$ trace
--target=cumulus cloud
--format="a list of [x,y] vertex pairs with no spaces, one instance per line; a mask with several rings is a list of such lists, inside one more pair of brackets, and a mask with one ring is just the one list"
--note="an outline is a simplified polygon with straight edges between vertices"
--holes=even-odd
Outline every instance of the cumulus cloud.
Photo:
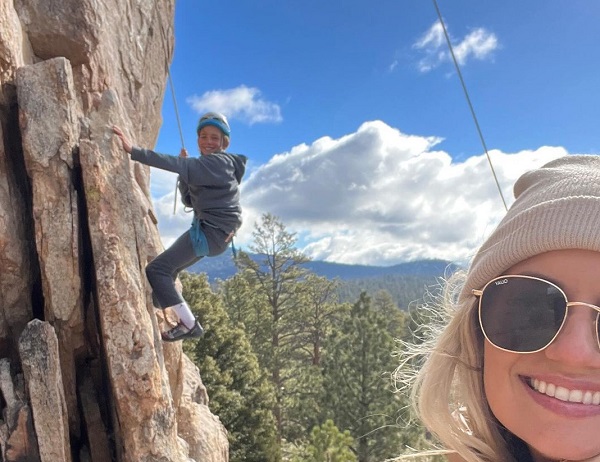
[[[460,65],[465,65],[470,58],[481,60],[488,58],[499,46],[497,36],[483,28],[476,28],[459,41],[450,38],[456,59]],[[451,61],[451,56],[447,48],[442,26],[438,21],[432,25],[428,31],[413,44],[413,47],[423,53],[424,56],[420,59],[417,65],[420,72],[428,72],[437,67],[442,63]]]
[[[505,212],[485,155],[472,157],[462,162],[454,162],[448,153],[435,149],[440,142],[439,138],[408,135],[379,121],[364,123],[355,133],[336,139],[326,137],[293,148],[288,152],[276,156],[252,173],[242,188],[247,221],[254,222],[263,212],[269,212],[279,217],[288,228],[302,236],[304,251],[314,259],[340,262],[384,265],[424,258],[440,258],[457,261],[467,259]],[[567,154],[563,148],[546,148],[509,154],[496,151],[490,152],[505,198],[510,202],[513,183],[520,174],[549,160]],[[243,236],[250,239],[251,226],[245,226]]]
[[[411,260],[439,258],[455,261],[467,260],[505,213],[503,205],[484,153],[456,163],[448,153],[438,149],[441,139],[406,134],[380,121],[365,122],[356,132],[335,139],[324,137],[272,157],[270,161],[251,172],[242,185],[242,202],[245,224],[238,233],[236,243],[243,247],[251,243],[254,223],[266,212],[278,216],[289,231],[297,233],[301,249],[313,259],[358,264],[389,265]],[[492,150],[490,154],[505,198],[510,205],[512,199],[512,184],[522,173],[568,153],[561,147],[541,147],[537,150],[508,153]],[[181,210],[173,216],[173,191],[154,200],[164,244],[168,244],[188,227],[191,217]],[[174,188],[174,179],[168,179],[168,188]],[[153,181],[153,190],[159,188]]]
[[193,95],[186,100],[194,109],[200,113],[211,111],[217,111],[223,113],[229,118],[236,118],[245,121],[251,125],[255,123],[278,123],[283,121],[280,106],[263,98],[259,89],[242,85],[235,88],[223,90],[214,90],[205,92],[202,96]]

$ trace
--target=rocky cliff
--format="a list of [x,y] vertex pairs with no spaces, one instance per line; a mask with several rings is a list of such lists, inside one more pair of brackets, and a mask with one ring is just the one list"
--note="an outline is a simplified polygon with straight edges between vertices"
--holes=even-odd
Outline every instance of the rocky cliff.
[[160,112],[174,43],[173,30],[174,0],[0,0],[0,246],[0,461],[125,461],[129,462],[172,461],[220,462],[228,460],[227,436],[218,419],[209,412],[207,394],[195,366],[182,354],[181,345],[163,344],[144,272],[145,265],[162,249],[149,197],[149,169],[129,160],[109,128],[119,124],[138,145],[153,146],[161,123]]

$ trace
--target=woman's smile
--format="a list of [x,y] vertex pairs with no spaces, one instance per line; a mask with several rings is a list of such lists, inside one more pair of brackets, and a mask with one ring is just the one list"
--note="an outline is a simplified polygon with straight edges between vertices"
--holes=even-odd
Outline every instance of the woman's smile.
[[574,403],[581,403],[587,405],[600,405],[600,391],[595,392],[590,390],[570,389],[537,379],[528,378],[527,382],[531,388],[546,396],[553,397],[559,400]]

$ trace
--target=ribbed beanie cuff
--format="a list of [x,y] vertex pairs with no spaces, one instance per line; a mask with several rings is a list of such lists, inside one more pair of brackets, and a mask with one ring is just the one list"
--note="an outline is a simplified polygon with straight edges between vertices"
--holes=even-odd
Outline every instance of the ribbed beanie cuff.
[[481,247],[472,261],[465,284],[459,298],[460,302],[471,296],[471,289],[480,289],[491,279],[500,275],[514,265],[528,258],[549,251],[565,249],[586,249],[600,252],[600,156],[592,155],[571,155],[554,160],[540,168],[526,173],[519,178],[514,186],[515,201],[497,227]]

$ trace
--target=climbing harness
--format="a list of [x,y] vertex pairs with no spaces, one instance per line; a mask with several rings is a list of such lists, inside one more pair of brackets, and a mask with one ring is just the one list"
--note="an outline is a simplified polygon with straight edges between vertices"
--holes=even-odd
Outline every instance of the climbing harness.
[[229,233],[225,240],[226,243],[231,242],[231,247],[234,261],[235,260],[237,259],[237,252],[234,242],[235,231],[233,231]]
[[465,95],[472,116],[481,142],[489,164],[498,190],[504,206],[505,210],[508,210],[508,208],[503,194],[485,142],[474,108],[472,104],[458,63],[448,34],[439,8],[436,0],[432,0],[438,16],[451,56]]
[[[234,261],[235,260],[237,259],[237,252],[236,248],[234,244],[234,238],[236,234],[236,230],[235,229],[230,232],[227,235],[224,241],[226,243],[231,243],[231,248]],[[226,233],[223,229],[205,220],[200,221],[205,225],[213,228],[218,229],[223,232]]]

